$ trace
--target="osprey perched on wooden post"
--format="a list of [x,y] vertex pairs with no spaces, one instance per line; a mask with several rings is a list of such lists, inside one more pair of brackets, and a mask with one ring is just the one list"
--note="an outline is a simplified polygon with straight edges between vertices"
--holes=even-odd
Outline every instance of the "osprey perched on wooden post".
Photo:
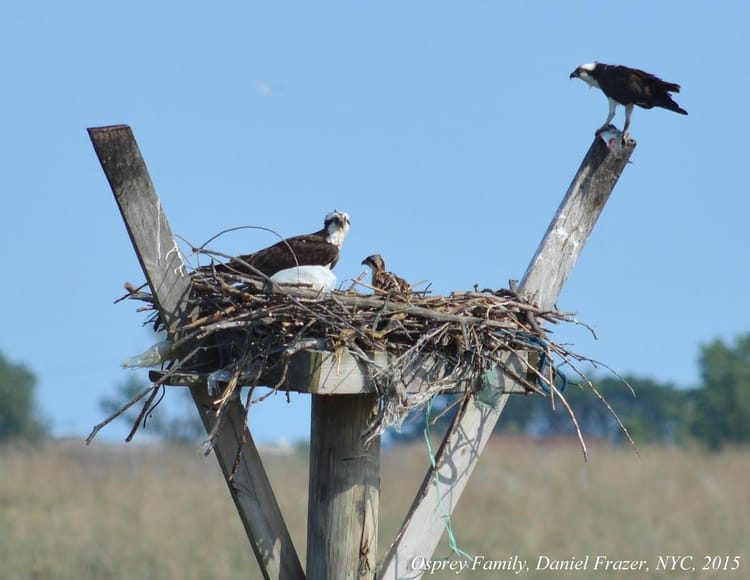
[[618,65],[610,65],[594,62],[580,66],[570,74],[570,78],[579,78],[592,87],[600,88],[609,100],[609,113],[607,119],[597,133],[605,129],[614,117],[616,108],[618,104],[625,107],[625,123],[623,129],[623,142],[626,137],[634,105],[647,109],[659,107],[685,115],[689,114],[675,102],[669,93],[680,91],[680,85],[664,81],[656,76],[641,70]]
[[319,266],[331,269],[338,263],[340,250],[350,227],[350,222],[348,214],[334,210],[325,217],[323,228],[317,232],[288,238],[251,254],[242,255],[223,264],[202,267],[197,270],[207,275],[213,271],[224,273],[233,273],[245,275],[257,275],[256,270],[270,277],[281,271],[300,266]]
[[372,281],[371,283],[373,287],[386,293],[407,294],[411,291],[411,287],[406,281],[395,274],[385,270],[384,260],[378,253],[367,257],[361,264],[370,267],[372,272]]

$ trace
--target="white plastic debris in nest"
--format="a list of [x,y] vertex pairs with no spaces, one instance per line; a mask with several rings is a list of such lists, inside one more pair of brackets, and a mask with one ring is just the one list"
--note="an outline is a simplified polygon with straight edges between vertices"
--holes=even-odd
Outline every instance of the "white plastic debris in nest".
[[328,292],[333,290],[336,285],[336,276],[328,267],[322,266],[305,265],[282,270],[271,276],[271,280],[279,284],[286,285],[295,285],[310,286],[314,289]]
[[172,343],[168,340],[162,340],[151,347],[146,351],[138,355],[133,356],[121,362],[121,367],[126,368],[147,368],[154,367],[164,362],[171,360],[176,356],[172,349]]

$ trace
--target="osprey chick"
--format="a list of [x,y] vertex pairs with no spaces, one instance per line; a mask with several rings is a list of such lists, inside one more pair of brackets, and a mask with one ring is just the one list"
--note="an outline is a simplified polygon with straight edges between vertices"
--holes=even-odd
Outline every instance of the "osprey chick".
[[625,123],[623,129],[623,142],[626,137],[634,105],[647,109],[659,107],[682,114],[687,115],[687,111],[681,108],[671,97],[670,92],[678,93],[681,89],[679,84],[667,82],[651,74],[641,70],[618,65],[610,65],[594,62],[580,66],[570,74],[570,78],[579,78],[591,86],[601,89],[609,101],[609,114],[601,128],[597,130],[597,134],[606,128],[614,117],[617,105],[625,106]]
[[283,270],[300,266],[321,266],[332,269],[338,261],[341,247],[350,227],[350,222],[348,214],[334,210],[325,217],[323,228],[317,232],[288,238],[251,254],[242,255],[226,263],[213,266],[207,266],[197,269],[204,273],[210,273],[214,268],[217,272],[247,275],[258,275],[253,269],[257,270],[270,277]]
[[372,272],[372,279],[371,286],[386,293],[401,294],[407,294],[411,292],[411,286],[403,279],[391,272],[385,270],[384,260],[379,254],[368,256],[368,257],[360,263],[370,267]]

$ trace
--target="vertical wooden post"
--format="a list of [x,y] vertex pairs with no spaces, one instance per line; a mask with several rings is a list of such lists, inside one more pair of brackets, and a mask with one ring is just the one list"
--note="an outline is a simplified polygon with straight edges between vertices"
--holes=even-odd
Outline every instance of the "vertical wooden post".
[[380,441],[378,436],[365,450],[362,434],[377,413],[378,395],[312,395],[312,406],[307,544],[307,580],[355,579],[360,578],[371,579],[375,578],[380,477]]
[[[379,579],[395,580],[406,577],[412,579],[421,577],[423,573],[413,567],[415,557],[430,559],[444,531],[443,519],[452,513],[500,416],[509,395],[502,395],[494,409],[480,404],[465,405],[463,415],[457,415],[437,455],[436,467],[429,470],[396,540],[386,554]],[[620,159],[611,154],[603,141],[597,136],[585,157],[523,278],[520,291],[533,296],[542,308],[552,308],[564,283],[572,270],[601,212],[635,147],[635,142],[631,141],[624,147]]]
[[[181,322],[190,317],[188,298],[191,290],[191,284],[162,206],[131,130],[127,125],[89,129],[89,135],[114,194],[135,250],[170,335],[173,340]],[[244,421],[244,410],[237,399],[229,402],[224,424],[217,435],[214,450],[264,577],[270,579],[302,580],[304,573],[256,447]],[[213,427],[217,418],[211,409],[211,401],[204,387],[191,387],[190,392],[208,433]],[[237,457],[241,459],[234,480],[228,480]]]

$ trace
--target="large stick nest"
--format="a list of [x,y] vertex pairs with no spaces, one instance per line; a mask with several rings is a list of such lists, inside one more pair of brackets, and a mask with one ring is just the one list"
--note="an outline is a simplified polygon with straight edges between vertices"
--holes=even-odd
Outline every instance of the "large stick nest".
[[[435,395],[448,390],[478,395],[476,399],[492,405],[499,394],[499,370],[510,376],[530,393],[551,394],[554,407],[555,395],[562,401],[577,428],[575,417],[555,385],[556,368],[567,365],[586,381],[575,365],[581,361],[593,362],[550,339],[550,327],[562,323],[581,324],[569,313],[542,309],[510,289],[455,292],[448,296],[430,296],[423,292],[397,296],[376,291],[366,296],[353,288],[367,286],[357,279],[350,289],[324,293],[301,287],[280,287],[265,277],[246,277],[205,268],[192,272],[193,305],[198,316],[177,328],[175,350],[181,354],[158,383],[170,383],[170,377],[185,370],[206,372],[219,418],[226,403],[244,386],[250,386],[246,408],[269,395],[253,399],[253,388],[261,385],[283,390],[291,357],[303,350],[321,350],[354,355],[380,397],[380,412],[367,431],[368,438],[381,434],[388,426],[398,426],[408,412],[423,405]],[[131,288],[127,297],[148,302],[155,309],[152,295]],[[518,354],[524,371],[516,372],[509,364],[509,355]],[[419,390],[406,389],[418,379],[421,383]],[[150,320],[160,324],[158,311]],[[262,382],[270,376],[277,377],[273,383]]]

